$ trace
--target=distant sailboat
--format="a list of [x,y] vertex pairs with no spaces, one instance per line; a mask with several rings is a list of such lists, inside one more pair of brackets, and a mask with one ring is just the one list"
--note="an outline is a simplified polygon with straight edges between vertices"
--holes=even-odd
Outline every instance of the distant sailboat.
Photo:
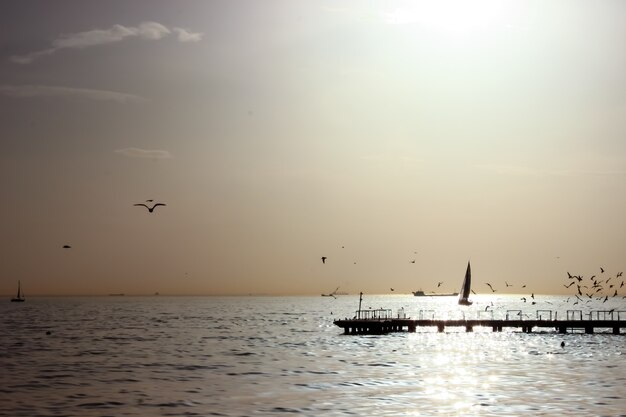
[[11,299],[11,302],[24,302],[25,300],[25,299],[22,292],[21,291],[21,285],[19,279],[18,281],[18,288],[16,297]]
[[339,289],[339,287],[338,287],[331,293],[325,294],[321,294],[321,296],[330,297],[332,297],[337,298],[334,296],[338,294],[337,293]]
[[459,296],[459,301],[457,302],[461,305],[471,305],[473,302],[468,299],[471,289],[471,270],[469,260],[464,280],[461,289]]

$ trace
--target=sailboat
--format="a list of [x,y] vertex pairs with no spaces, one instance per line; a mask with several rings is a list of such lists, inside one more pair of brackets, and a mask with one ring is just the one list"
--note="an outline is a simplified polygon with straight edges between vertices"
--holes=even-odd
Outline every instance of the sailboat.
[[322,293],[321,296],[325,296],[337,298],[334,296],[336,295],[338,290],[339,290],[339,287],[338,287],[331,293],[326,294]]
[[458,304],[463,305],[467,306],[472,304],[472,301],[468,299],[470,293],[471,287],[471,272],[470,263],[468,260],[468,264],[464,280],[460,291]]
[[24,302],[25,300],[25,299],[22,292],[21,291],[21,285],[19,279],[18,281],[18,288],[16,297],[11,299],[11,302]]

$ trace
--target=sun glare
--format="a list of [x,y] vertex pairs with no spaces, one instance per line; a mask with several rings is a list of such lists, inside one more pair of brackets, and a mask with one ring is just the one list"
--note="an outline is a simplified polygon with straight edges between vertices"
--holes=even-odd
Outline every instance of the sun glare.
[[496,25],[506,25],[505,19],[508,14],[507,2],[491,0],[474,1],[452,0],[442,0],[438,1],[423,1],[412,3],[407,3],[400,8],[396,8],[390,12],[385,13],[385,21],[390,24],[401,25],[414,24],[432,31],[447,35],[464,35],[488,29]]

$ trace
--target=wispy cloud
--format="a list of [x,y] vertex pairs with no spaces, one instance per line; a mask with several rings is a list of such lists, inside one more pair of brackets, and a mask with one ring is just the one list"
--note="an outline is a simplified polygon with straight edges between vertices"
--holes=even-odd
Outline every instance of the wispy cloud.
[[163,150],[145,150],[143,149],[130,147],[116,150],[114,152],[130,158],[160,159],[166,159],[173,158],[169,151]]
[[173,30],[177,35],[177,37],[178,41],[183,42],[197,42],[201,40],[204,34],[199,32],[195,33],[194,33],[182,28],[173,28]]
[[21,98],[44,97],[53,97],[80,98],[101,101],[112,101],[122,103],[132,103],[147,102],[145,98],[135,95],[105,90],[100,90],[64,87],[54,86],[32,85],[0,85],[0,94],[11,97]]
[[549,174],[545,171],[536,169],[524,166],[508,165],[500,164],[483,164],[474,166],[478,169],[501,175],[528,176],[536,176]]
[[478,169],[501,175],[520,176],[560,176],[564,177],[569,176],[621,176],[626,175],[626,171],[618,169],[616,170],[562,170],[546,170],[522,166],[507,165],[487,164],[474,166]]
[[182,28],[176,28],[170,29],[163,25],[157,22],[144,22],[135,27],[127,27],[122,25],[116,24],[107,29],[96,29],[88,31],[69,34],[64,34],[53,40],[50,48],[21,55],[16,55],[9,58],[12,62],[20,64],[28,64],[43,56],[50,55],[62,49],[79,49],[118,42],[128,38],[135,37],[147,40],[159,40],[169,35],[174,31],[177,35],[178,42],[196,42],[202,40],[203,33],[194,33]]

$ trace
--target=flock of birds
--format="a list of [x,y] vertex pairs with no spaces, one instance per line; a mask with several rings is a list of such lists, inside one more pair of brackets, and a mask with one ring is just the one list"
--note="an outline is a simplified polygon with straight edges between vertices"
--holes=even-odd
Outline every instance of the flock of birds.
[[[620,289],[624,287],[625,283],[623,279],[618,285],[619,278],[623,276],[623,272],[618,272],[615,277],[611,276],[606,279],[597,278],[595,274],[586,279],[581,275],[573,275],[567,271],[569,284],[563,284],[564,287],[569,289],[575,286],[575,293],[573,294],[575,301],[572,300],[574,305],[584,302],[588,303],[595,299],[606,303],[610,297],[617,297]],[[600,273],[604,275],[605,269],[600,267]],[[626,296],[621,297],[626,299]],[[568,301],[572,298],[570,297]]]
[[[562,284],[566,288],[571,288],[575,285],[576,292],[573,296],[568,298],[565,302],[573,302],[573,306],[583,302],[589,303],[594,299],[599,301],[606,302],[612,297],[617,297],[620,289],[626,285],[623,279],[617,284],[618,279],[623,276],[623,272],[619,272],[613,277],[609,277],[605,280],[596,278],[596,275],[589,277],[587,282],[582,275],[573,275],[567,271],[568,279],[572,281],[568,284]],[[489,288],[493,294],[497,291],[490,282],[483,283]],[[530,293],[531,304],[536,305],[534,293]],[[339,287],[335,291],[328,294],[321,295],[335,297]],[[322,255],[321,260],[324,265],[328,257]],[[438,289],[442,286],[443,280],[436,283]],[[507,288],[515,286],[505,281],[505,285]],[[604,268],[600,266],[600,275],[605,273]],[[528,302],[527,297],[521,297],[521,301]],[[411,259],[409,263],[415,263],[415,259]],[[520,288],[526,288],[526,284],[522,284]],[[394,288],[390,286],[390,291],[395,292]],[[475,290],[471,290],[472,294],[476,294]],[[487,311],[493,304],[485,308]],[[626,294],[621,298],[626,299]],[[613,278],[616,280],[610,283]]]

